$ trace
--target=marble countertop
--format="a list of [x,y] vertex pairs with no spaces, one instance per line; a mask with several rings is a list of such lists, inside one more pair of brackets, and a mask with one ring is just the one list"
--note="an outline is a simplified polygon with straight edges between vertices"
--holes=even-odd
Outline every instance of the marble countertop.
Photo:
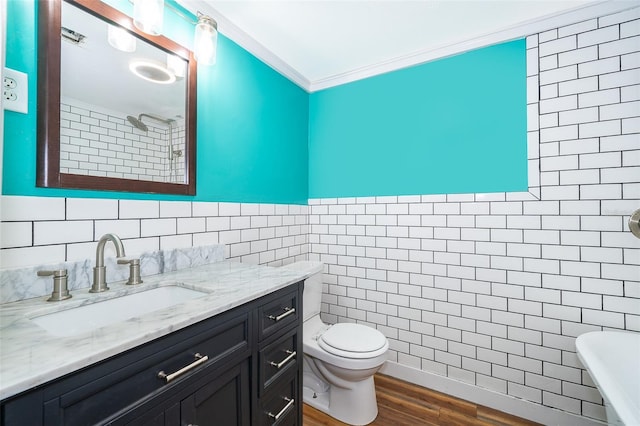
[[[109,283],[110,291],[93,295],[85,289],[72,292],[73,298],[60,302],[46,302],[47,297],[24,300],[0,305],[0,401],[4,399],[102,360],[258,298],[306,278],[318,269],[318,265],[308,261],[308,267],[279,268],[228,262],[217,262],[211,264],[145,277],[143,285],[127,286],[123,282]],[[209,293],[204,296],[87,332],[67,337],[54,337],[29,319],[42,315],[167,285],[176,285]]]

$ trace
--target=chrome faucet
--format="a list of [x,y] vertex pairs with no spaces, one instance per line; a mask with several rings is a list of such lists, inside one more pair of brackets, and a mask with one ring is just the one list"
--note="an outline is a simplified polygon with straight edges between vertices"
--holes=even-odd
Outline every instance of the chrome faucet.
[[106,268],[104,265],[104,249],[107,242],[110,241],[114,244],[118,258],[125,257],[125,252],[124,247],[120,239],[117,235],[109,233],[102,236],[98,242],[96,250],[96,265],[93,270],[94,274],[93,284],[90,290],[91,293],[95,293],[107,291],[109,289],[106,283]]

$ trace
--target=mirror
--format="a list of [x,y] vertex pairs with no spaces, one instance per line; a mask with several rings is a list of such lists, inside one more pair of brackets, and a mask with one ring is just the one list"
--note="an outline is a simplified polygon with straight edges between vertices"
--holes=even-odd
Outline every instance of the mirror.
[[195,185],[196,62],[191,51],[162,36],[148,36],[135,28],[131,18],[104,3],[94,0],[50,0],[39,3],[38,146],[37,186],[51,187],[194,195]]

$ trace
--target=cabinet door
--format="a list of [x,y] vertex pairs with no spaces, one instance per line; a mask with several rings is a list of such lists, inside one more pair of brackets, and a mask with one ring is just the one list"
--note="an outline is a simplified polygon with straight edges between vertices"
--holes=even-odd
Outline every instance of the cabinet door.
[[179,425],[179,405],[175,404],[170,407],[170,401],[164,403],[168,405],[161,408],[155,405],[151,410],[143,405],[138,409],[131,413],[127,413],[129,416],[122,419],[116,419],[113,421],[105,424],[109,426],[164,426]]
[[250,407],[251,387],[249,373],[249,358],[197,390],[181,402],[181,424],[199,426],[250,426]]
[[131,423],[132,425],[141,426],[164,426],[168,424],[165,420],[165,415],[164,411],[159,413],[155,413],[155,415],[151,416],[143,421],[139,421]]

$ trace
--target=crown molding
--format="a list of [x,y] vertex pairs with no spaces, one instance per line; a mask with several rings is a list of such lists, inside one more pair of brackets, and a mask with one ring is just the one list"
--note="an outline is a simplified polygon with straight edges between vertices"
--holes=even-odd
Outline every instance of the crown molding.
[[517,39],[541,32],[629,9],[637,6],[637,2],[608,0],[545,16],[531,20],[471,39],[460,42],[424,50],[394,58],[354,70],[312,81],[308,89],[310,93],[374,76],[390,72],[469,51],[483,47]]
[[311,83],[308,79],[255,39],[250,36],[218,11],[215,7],[205,0],[175,0],[181,5],[195,15],[197,15],[197,11],[207,14],[216,20],[218,27],[218,31],[226,37],[259,59],[267,65],[309,93]]
[[534,34],[637,7],[637,3],[632,0],[604,0],[534,19],[471,39],[460,42],[422,50],[352,70],[311,81],[225,17],[206,0],[176,0],[194,14],[199,11],[209,14],[217,21],[220,32],[278,72],[306,91],[311,93],[344,84],[451,56],[475,49],[521,38]]

